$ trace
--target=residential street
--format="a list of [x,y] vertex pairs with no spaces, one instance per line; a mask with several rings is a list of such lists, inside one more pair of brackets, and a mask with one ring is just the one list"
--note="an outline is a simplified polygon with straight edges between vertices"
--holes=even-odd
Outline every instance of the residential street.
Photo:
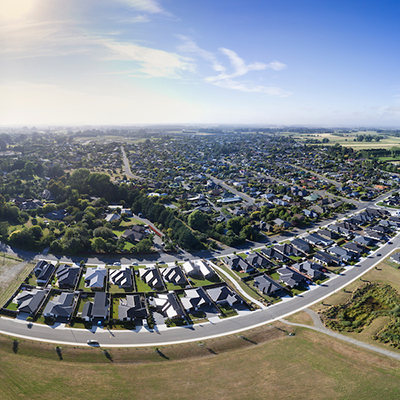
[[51,327],[39,324],[31,324],[25,321],[20,321],[2,317],[0,321],[0,333],[18,337],[28,337],[32,339],[75,345],[86,345],[87,340],[93,339],[98,341],[103,346],[114,347],[133,346],[153,346],[183,342],[197,341],[228,334],[233,334],[281,319],[288,315],[308,307],[324,299],[353,281],[359,278],[366,272],[395,249],[400,246],[400,233],[392,240],[393,244],[384,244],[377,252],[381,253],[382,257],[377,257],[373,254],[360,262],[357,266],[347,267],[345,272],[319,286],[315,286],[310,290],[293,298],[283,301],[264,310],[249,312],[244,315],[224,319],[217,322],[211,322],[188,327],[168,328],[158,331],[150,332],[144,328],[139,332],[133,331],[111,331],[100,329],[94,332],[89,330],[65,328],[61,325]]

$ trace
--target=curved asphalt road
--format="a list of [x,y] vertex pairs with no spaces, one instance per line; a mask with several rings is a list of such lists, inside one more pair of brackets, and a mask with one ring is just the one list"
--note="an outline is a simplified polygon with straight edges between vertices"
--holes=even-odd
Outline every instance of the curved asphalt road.
[[25,321],[18,321],[4,317],[0,318],[0,333],[6,334],[17,337],[28,337],[33,340],[75,345],[86,345],[87,340],[96,340],[103,346],[111,347],[148,346],[156,346],[209,339],[215,337],[229,334],[233,334],[278,320],[312,305],[324,299],[347,285],[358,278],[372,268],[392,251],[400,246],[400,232],[392,239],[393,245],[386,244],[376,251],[382,254],[380,258],[372,255],[362,261],[356,266],[347,268],[345,272],[331,279],[327,282],[291,299],[283,301],[266,309],[252,312],[242,315],[221,320],[215,323],[210,322],[187,327],[169,328],[159,331],[150,332],[144,328],[139,332],[131,331],[110,331],[101,329],[94,332],[83,329],[76,329],[66,328],[62,326],[54,327],[38,324],[30,324]]

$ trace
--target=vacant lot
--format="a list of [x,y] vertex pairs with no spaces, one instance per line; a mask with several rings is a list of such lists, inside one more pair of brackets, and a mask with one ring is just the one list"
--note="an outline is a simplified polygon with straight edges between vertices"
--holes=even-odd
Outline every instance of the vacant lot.
[[[110,349],[104,354],[101,349],[61,349],[61,361],[53,346],[21,342],[16,353],[12,352],[12,339],[0,338],[0,356],[2,360],[0,368],[2,398],[9,400],[18,399],[114,399],[141,398],[163,399],[167,398],[186,399],[256,399],[265,398],[267,393],[273,393],[274,399],[371,399],[397,399],[400,374],[400,362],[370,353],[312,331],[298,328],[294,337],[290,337],[277,328],[265,327],[242,338],[231,337],[231,345],[238,345],[238,349],[227,351],[229,346],[226,337],[208,342],[161,348],[158,353],[152,349]],[[182,360],[178,358],[179,353],[190,354],[189,349],[193,349],[193,357]],[[141,357],[146,363],[140,365]],[[85,357],[88,363],[82,362]],[[262,332],[268,336],[263,338]]]
[[[343,305],[349,302],[355,292],[368,283],[378,283],[384,285],[389,285],[400,294],[400,273],[399,264],[394,263],[389,260],[390,256],[388,256],[374,268],[362,277],[335,294],[326,299],[322,302],[315,305],[311,308],[322,314],[333,306]],[[388,323],[393,320],[385,315],[378,315],[371,323],[366,325],[364,329],[359,332],[346,332],[344,329],[341,333],[347,336],[381,347],[395,351],[397,350],[387,344],[381,343],[373,339],[374,335],[386,333],[383,328],[389,324],[388,334],[394,334],[394,328],[393,323]]]

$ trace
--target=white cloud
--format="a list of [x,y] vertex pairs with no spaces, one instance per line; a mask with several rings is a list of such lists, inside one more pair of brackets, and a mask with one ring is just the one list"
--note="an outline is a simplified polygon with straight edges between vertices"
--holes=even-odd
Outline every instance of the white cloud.
[[255,62],[251,64],[246,65],[245,61],[237,55],[237,53],[232,50],[224,48],[221,48],[220,51],[228,57],[230,61],[231,65],[234,69],[234,72],[230,74],[226,74],[226,68],[223,69],[219,75],[206,78],[206,81],[210,82],[214,82],[226,79],[230,79],[243,76],[252,71],[261,71],[269,68],[273,69],[277,71],[282,69],[286,67],[286,65],[277,61],[272,62],[268,64],[263,63],[259,62]]
[[178,35],[176,36],[184,42],[178,47],[178,51],[189,53],[196,54],[205,60],[211,63],[214,71],[219,72],[225,71],[225,67],[219,63],[215,55],[211,52],[203,49],[198,46],[193,40],[186,36],[182,35]]
[[219,48],[221,53],[227,56],[234,71],[228,74],[228,68],[219,62],[215,54],[199,47],[193,40],[186,36],[180,35],[176,36],[184,42],[178,47],[178,51],[195,54],[211,64],[214,71],[219,72],[219,75],[206,77],[205,81],[219,87],[227,89],[236,90],[244,92],[263,93],[270,95],[284,97],[289,96],[292,94],[275,86],[265,86],[249,83],[240,82],[234,78],[242,77],[253,71],[262,71],[268,69],[279,71],[287,67],[286,65],[278,61],[274,61],[267,64],[260,62],[254,62],[248,65],[235,51],[225,48]]
[[0,37],[8,38],[6,44],[0,48],[0,54],[7,59],[17,59],[37,57],[56,57],[80,54],[85,57],[93,57],[98,60],[106,61],[110,60],[133,61],[132,67],[128,67],[130,73],[139,73],[143,76],[154,77],[177,77],[184,71],[193,71],[194,66],[189,59],[174,53],[143,46],[134,43],[118,41],[119,32],[111,31],[102,34],[88,33],[71,21],[54,21],[41,23],[23,22],[0,27]]
[[133,8],[143,12],[153,13],[161,13],[164,11],[163,10],[159,4],[159,2],[155,0],[116,0],[118,1],[127,4]]
[[291,92],[287,92],[283,90],[278,87],[273,86],[251,85],[239,82],[229,79],[226,79],[213,82],[214,85],[219,87],[251,93],[262,93],[275,96],[282,97],[287,97],[291,95]]
[[130,43],[108,41],[103,43],[107,48],[111,50],[113,54],[111,58],[119,60],[132,61],[138,62],[141,65],[140,72],[148,76],[157,77],[177,77],[179,72],[190,70],[192,70],[192,65],[188,60],[181,56],[161,50],[140,46],[136,44]]

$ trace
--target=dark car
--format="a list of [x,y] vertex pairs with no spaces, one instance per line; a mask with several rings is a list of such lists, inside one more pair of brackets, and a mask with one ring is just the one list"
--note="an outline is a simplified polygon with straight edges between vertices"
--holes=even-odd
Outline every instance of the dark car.
[[378,253],[377,255],[378,257],[381,256],[381,253]]

